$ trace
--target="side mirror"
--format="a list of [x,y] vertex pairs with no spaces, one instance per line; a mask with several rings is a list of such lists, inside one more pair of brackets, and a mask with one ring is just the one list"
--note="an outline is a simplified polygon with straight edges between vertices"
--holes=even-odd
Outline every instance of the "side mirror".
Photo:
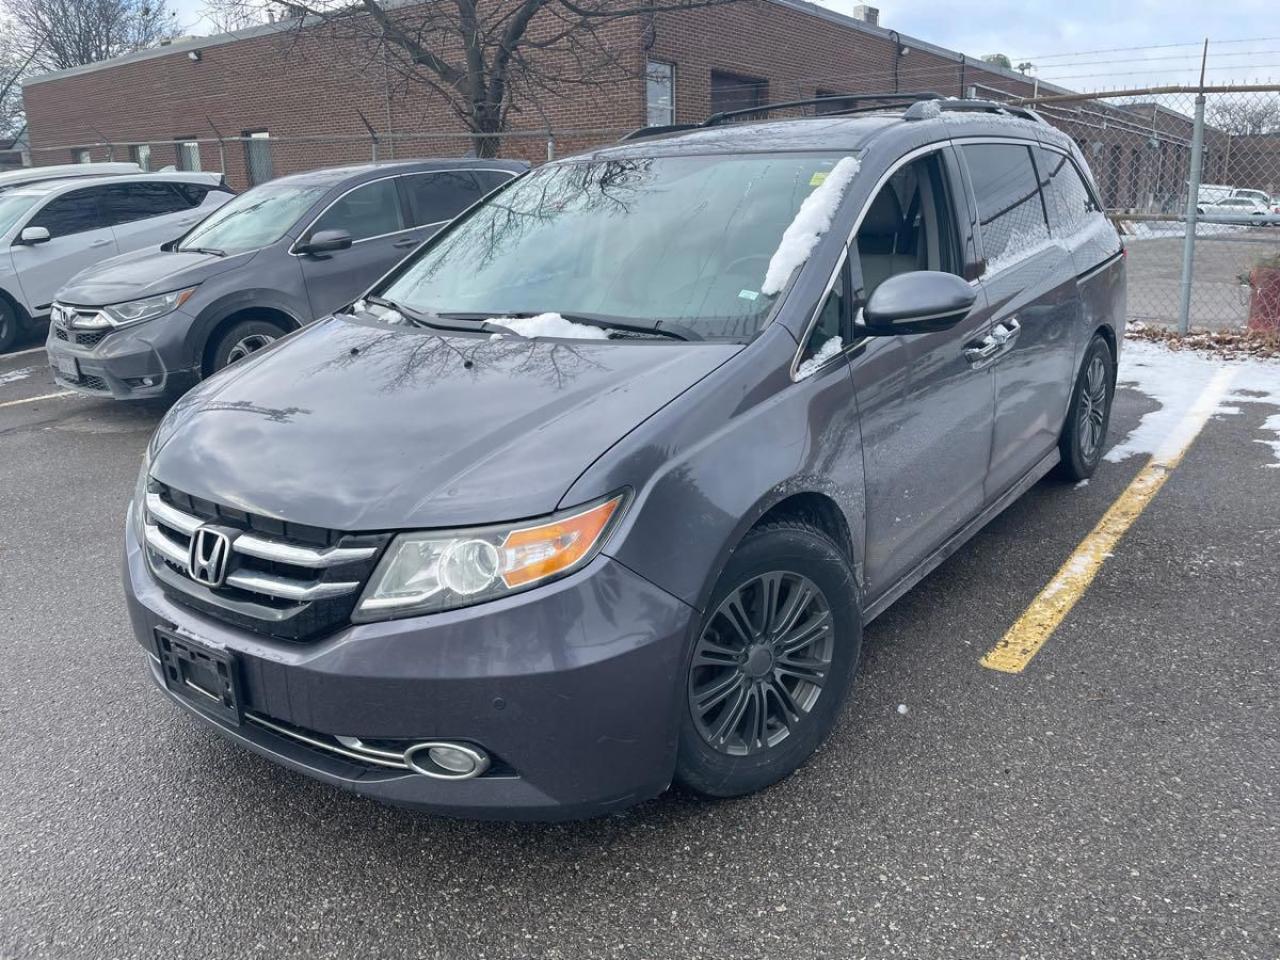
[[21,232],[19,238],[19,243],[25,245],[35,245],[47,242],[52,238],[47,228],[36,226],[24,228]]
[[351,235],[345,230],[321,230],[312,235],[309,240],[299,244],[297,248],[298,252],[305,254],[312,254],[327,253],[350,248],[353,242]]
[[889,336],[941,331],[951,328],[967,314],[976,300],[976,290],[961,278],[952,274],[934,271],[914,271],[889,277],[877,287],[863,310],[859,332],[869,336]]

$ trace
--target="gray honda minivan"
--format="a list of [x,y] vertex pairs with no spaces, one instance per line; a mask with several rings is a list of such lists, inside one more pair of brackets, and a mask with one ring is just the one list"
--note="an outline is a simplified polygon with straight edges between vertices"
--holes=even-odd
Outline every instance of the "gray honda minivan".
[[605,814],[663,792],[674,780],[711,797],[751,793],[795,771],[830,731],[852,683],[864,626],[1048,472],[1079,480],[1098,466],[1107,429],[1125,306],[1124,255],[1074,143],[1030,113],[986,102],[906,98],[895,106],[872,102],[843,115],[642,131],[618,145],[540,166],[469,209],[353,304],[209,379],[175,404],[150,442],[126,526],[125,586],[132,623],[155,683],[171,700],[227,738],[293,770],[386,801],[463,816],[548,819]]

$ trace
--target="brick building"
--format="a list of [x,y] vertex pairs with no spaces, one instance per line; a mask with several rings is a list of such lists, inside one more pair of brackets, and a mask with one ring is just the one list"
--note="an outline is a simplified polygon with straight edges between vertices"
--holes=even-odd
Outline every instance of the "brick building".
[[[324,46],[308,51],[294,22],[285,21],[215,37],[187,39],[103,63],[42,75],[24,87],[34,164],[132,158],[149,165],[224,170],[233,187],[312,167],[370,159],[372,128],[379,138],[379,156],[459,155],[471,148],[460,121],[420,88],[404,90],[375,58],[362,70]],[[847,15],[801,0],[741,0],[731,4],[610,21],[607,40],[630,78],[595,87],[576,87],[512,117],[500,153],[539,161],[547,155],[550,137],[558,154],[609,140],[646,123],[694,122],[720,110],[829,94],[929,90],[948,96],[1025,97],[1038,91],[1028,77],[878,25],[874,11],[861,6]],[[1191,132],[1190,118],[1158,106],[1122,109],[1097,102],[1056,106],[1047,116],[1075,137],[1091,160],[1108,206],[1156,209],[1172,205],[1183,183]],[[1042,83],[1040,94],[1068,92]]]

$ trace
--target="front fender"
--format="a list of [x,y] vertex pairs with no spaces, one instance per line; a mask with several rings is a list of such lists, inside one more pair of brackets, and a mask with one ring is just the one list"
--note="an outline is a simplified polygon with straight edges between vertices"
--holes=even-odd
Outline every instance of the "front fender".
[[701,611],[723,566],[746,532],[772,507],[796,494],[818,494],[836,503],[851,533],[855,572],[861,588],[865,505],[862,450],[855,397],[846,361],[830,364],[808,379],[792,383],[788,369],[797,344],[786,330],[775,325],[745,350],[636,429],[581,476],[562,502],[582,502],[628,485],[636,491],[636,500],[604,551],[633,570]]

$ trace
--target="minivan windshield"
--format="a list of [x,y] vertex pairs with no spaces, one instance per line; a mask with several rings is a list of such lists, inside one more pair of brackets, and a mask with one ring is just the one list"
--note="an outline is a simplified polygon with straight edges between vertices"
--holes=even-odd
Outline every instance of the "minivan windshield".
[[230,200],[193,229],[178,245],[177,250],[215,250],[229,255],[251,251],[278,241],[295,223],[332,185],[309,183],[270,182],[258,186]]
[[32,207],[47,194],[40,192],[29,192],[9,191],[0,195],[0,235],[7,233]]
[[379,294],[387,300],[424,314],[462,314],[494,317],[546,313],[591,316],[652,326],[657,321],[676,323],[705,339],[750,337],[762,326],[776,298],[760,292],[772,255],[805,198],[822,182],[841,156],[793,153],[617,159],[552,163],[498,192],[429,247]]

